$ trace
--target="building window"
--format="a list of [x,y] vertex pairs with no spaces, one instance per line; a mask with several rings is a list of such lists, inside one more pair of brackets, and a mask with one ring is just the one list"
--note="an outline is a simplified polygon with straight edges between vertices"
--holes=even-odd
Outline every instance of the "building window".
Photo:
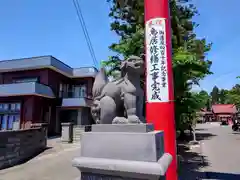
[[81,86],[81,90],[80,95],[82,97],[87,97],[87,95],[86,86]]
[[18,126],[19,129],[20,117],[20,115],[16,115],[17,114],[13,115],[0,115],[0,130],[14,130],[12,129],[17,127],[14,127],[14,123],[16,123]]
[[4,111],[9,110],[9,104],[3,104],[3,110],[6,110]]
[[13,111],[16,109],[16,104],[12,103],[14,104],[10,104],[10,110]]
[[86,87],[85,85],[80,85],[82,86],[74,86],[74,98],[88,97],[87,96]]
[[3,110],[4,106],[3,104],[0,104],[0,110]]
[[21,104],[20,103],[16,103],[16,110],[20,111],[21,109]]
[[87,97],[87,90],[86,85],[77,85],[69,86],[69,84],[64,84],[60,83],[59,86],[59,97],[62,98],[74,98]]
[[0,103],[0,130],[12,130],[14,127],[15,129],[20,127],[20,116],[21,104],[19,103]]
[[21,109],[21,104],[19,103],[11,103],[10,106],[10,110],[13,111],[20,111]]
[[69,84],[64,84],[60,83],[59,86],[59,97],[62,98],[67,98],[68,96],[69,88]]
[[69,85],[65,84],[60,83],[59,86],[59,97],[62,98],[66,96],[68,90],[68,86]]
[[2,121],[1,122],[1,130],[7,130],[7,123],[8,115],[5,115],[1,116]]
[[14,115],[10,115],[9,114],[8,119],[7,123],[8,121],[7,125],[7,129],[9,130],[12,130],[13,129]]
[[39,78],[38,77],[34,77],[32,78],[18,78],[13,80],[13,83],[21,83],[34,82],[39,82]]
[[61,82],[59,85],[59,97],[61,98],[63,96],[63,92],[62,94],[63,90],[63,84]]

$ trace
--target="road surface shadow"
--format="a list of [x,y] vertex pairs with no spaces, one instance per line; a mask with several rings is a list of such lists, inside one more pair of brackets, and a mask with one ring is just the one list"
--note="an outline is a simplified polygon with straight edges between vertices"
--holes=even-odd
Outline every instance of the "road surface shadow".
[[196,133],[196,140],[199,141],[204,140],[208,140],[214,137],[215,136],[217,135],[210,133],[205,133],[199,132],[201,133],[197,132]]
[[208,166],[208,163],[205,157],[200,154],[200,147],[193,150],[189,147],[188,143],[184,142],[179,142],[179,140],[177,144],[178,160],[178,168],[179,172],[178,173],[180,178],[178,179],[181,180],[190,180],[201,179],[205,178],[205,173],[201,172],[201,168]]
[[223,173],[220,172],[206,172],[206,176],[205,179],[209,179],[220,180],[240,180],[240,174]]
[[[217,135],[210,133],[197,132],[196,130],[196,140],[199,141],[204,140],[208,140],[214,137],[215,136]],[[185,135],[178,138],[179,141],[187,143],[187,142],[192,141],[194,140],[193,135],[190,133],[186,134]]]
[[201,128],[197,128],[194,130],[199,131],[206,131],[208,129]]
[[52,149],[52,147],[47,147],[40,149],[36,151],[36,152],[29,156],[25,158],[23,158],[19,160],[14,163],[10,164],[6,164],[5,166],[3,165],[0,169],[0,170],[7,169],[12,167],[21,165],[26,163],[30,161],[34,158],[38,156],[46,151],[50,149]]
[[50,136],[46,139],[49,139],[47,140],[58,139],[62,137],[59,135],[55,136]]
[[231,134],[240,135],[240,132],[234,132]]

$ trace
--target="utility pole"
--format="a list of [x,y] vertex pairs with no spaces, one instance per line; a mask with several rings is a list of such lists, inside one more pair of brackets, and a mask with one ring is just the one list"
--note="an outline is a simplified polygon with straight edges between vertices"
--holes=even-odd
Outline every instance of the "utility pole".
[[146,66],[146,91],[147,97],[146,110],[146,114],[147,122],[154,125],[155,130],[159,130],[164,131],[164,142],[165,152],[169,153],[173,156],[173,160],[171,164],[168,169],[166,176],[166,180],[177,180],[177,169],[176,146],[176,134],[174,114],[174,92],[173,81],[172,58],[171,35],[171,25],[169,5],[169,0],[145,0],[145,32]]

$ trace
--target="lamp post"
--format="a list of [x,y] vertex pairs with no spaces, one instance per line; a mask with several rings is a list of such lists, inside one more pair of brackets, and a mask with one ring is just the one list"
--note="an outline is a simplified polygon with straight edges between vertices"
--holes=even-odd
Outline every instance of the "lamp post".
[[169,0],[145,0],[145,38],[146,60],[146,91],[147,97],[146,110],[146,114],[147,122],[154,124],[155,130],[164,130],[164,142],[165,152],[169,153],[173,156],[173,160],[167,171],[166,178],[168,180],[177,180],[177,170],[176,147],[176,135],[174,113],[174,92],[173,81],[172,62],[171,55],[172,57],[171,40],[171,25],[169,7]]

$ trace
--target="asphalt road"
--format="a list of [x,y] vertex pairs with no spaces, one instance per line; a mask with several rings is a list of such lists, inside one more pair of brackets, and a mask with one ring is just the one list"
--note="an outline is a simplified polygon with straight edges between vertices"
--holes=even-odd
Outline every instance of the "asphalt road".
[[75,180],[80,174],[78,170],[72,166],[71,162],[73,158],[78,156],[80,152],[80,146],[74,145],[65,146],[59,145],[57,145],[53,147],[55,148],[50,149],[31,160],[24,164],[20,165],[10,168],[2,170],[0,170],[0,180]]
[[206,173],[208,179],[231,180],[240,180],[240,133],[233,132],[230,126],[221,126],[205,124],[197,125],[198,140],[201,140],[201,150],[203,157],[204,155],[205,163],[203,169]]

